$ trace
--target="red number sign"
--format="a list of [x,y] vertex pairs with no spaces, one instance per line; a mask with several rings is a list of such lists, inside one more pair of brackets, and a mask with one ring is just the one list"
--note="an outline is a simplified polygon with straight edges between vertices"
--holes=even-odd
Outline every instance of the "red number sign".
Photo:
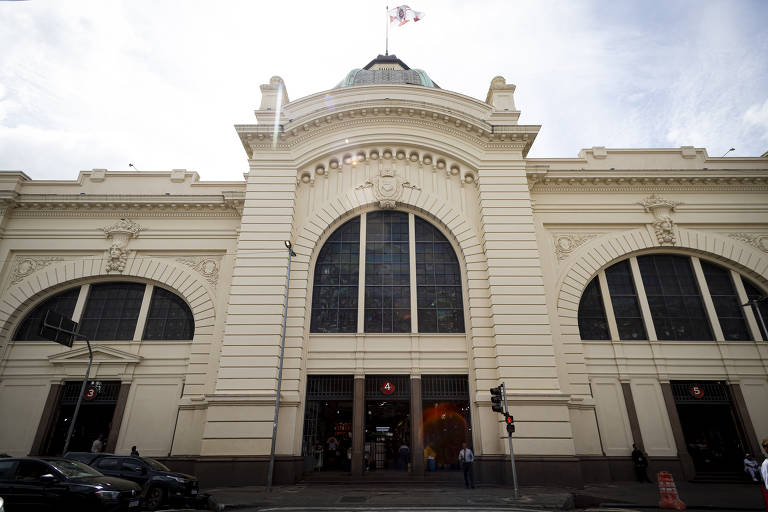
[[395,386],[388,380],[386,380],[384,384],[381,387],[381,391],[385,394],[389,395],[393,394],[395,390]]
[[694,385],[690,387],[689,391],[691,395],[695,398],[699,399],[703,397],[704,396],[704,392],[702,388],[698,385]]
[[96,397],[97,393],[95,388],[94,387],[90,387],[85,391],[84,396],[85,400],[92,400]]

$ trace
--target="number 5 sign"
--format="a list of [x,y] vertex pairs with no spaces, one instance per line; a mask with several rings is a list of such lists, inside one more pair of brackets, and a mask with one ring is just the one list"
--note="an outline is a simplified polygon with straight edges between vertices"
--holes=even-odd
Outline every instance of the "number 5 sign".
[[700,386],[696,385],[692,385],[689,389],[690,394],[695,398],[699,399],[703,397],[704,396],[704,392],[702,388]]
[[382,393],[389,395],[393,394],[395,390],[395,386],[388,380],[386,380],[380,389],[381,389]]

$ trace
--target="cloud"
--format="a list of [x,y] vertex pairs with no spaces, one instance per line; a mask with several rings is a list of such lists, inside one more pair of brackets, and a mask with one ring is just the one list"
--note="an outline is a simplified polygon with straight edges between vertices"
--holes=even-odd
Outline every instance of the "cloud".
[[744,114],[743,119],[746,124],[752,127],[755,127],[762,130],[762,140],[768,140],[768,99],[761,104],[757,104],[750,106]]

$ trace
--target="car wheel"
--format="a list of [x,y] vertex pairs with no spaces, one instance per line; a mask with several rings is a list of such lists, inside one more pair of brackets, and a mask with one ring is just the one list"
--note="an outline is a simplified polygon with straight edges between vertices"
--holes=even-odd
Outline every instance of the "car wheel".
[[159,509],[165,500],[165,490],[160,487],[154,486],[148,490],[145,502],[146,508],[151,511]]

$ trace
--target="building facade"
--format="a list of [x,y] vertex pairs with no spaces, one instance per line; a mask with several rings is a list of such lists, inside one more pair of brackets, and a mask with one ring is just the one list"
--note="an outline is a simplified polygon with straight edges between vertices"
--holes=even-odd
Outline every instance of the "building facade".
[[[475,448],[481,481],[509,481],[507,433],[499,415],[491,411],[489,389],[504,381],[517,428],[513,438],[521,483],[579,483],[632,478],[632,443],[647,451],[654,469],[665,468],[684,478],[740,473],[744,452],[761,453],[757,440],[768,433],[768,304],[754,301],[768,294],[768,156],[713,158],[700,148],[582,150],[576,158],[527,158],[540,126],[519,125],[513,85],[494,77],[484,101],[439,88],[424,71],[410,69],[395,56],[380,56],[332,89],[291,102],[279,76],[264,85],[255,124],[235,126],[251,167],[243,182],[201,182],[193,171],[147,172],[82,171],[76,181],[34,181],[21,172],[0,172],[0,287],[0,451],[15,455],[60,453],[89,357],[84,341],[69,348],[41,339],[38,328],[47,309],[72,318],[93,342],[94,366],[70,447],[86,451],[98,434],[107,437],[107,450],[126,454],[132,447],[200,476],[203,484],[257,484],[265,481],[271,441],[284,319],[285,344],[276,449],[276,482],[294,482],[315,471],[348,472],[369,480],[388,470],[409,470],[413,478],[454,467],[462,440]],[[287,240],[295,253],[289,271]]]

